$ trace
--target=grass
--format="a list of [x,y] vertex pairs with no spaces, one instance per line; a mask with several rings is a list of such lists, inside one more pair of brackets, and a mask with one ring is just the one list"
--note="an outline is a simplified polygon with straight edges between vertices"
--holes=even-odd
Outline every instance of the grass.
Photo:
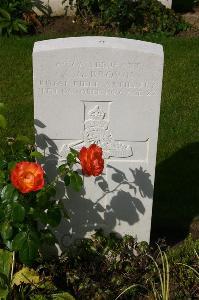
[[[155,36],[145,39],[163,44],[165,55],[164,75],[160,121],[155,188],[152,229],[152,236],[165,236],[172,240],[183,236],[187,233],[190,222],[195,216],[199,214],[199,208],[198,204],[199,194],[198,174],[199,172],[199,137],[198,133],[199,123],[199,85],[198,81],[199,75],[199,38],[167,38],[159,36]],[[34,141],[33,120],[32,68],[32,60],[31,56],[34,42],[39,39],[55,38],[55,36],[41,36],[28,37],[18,38],[20,37],[0,38],[0,102],[6,103],[6,114],[9,120],[9,125],[6,131],[6,136],[13,136],[20,133],[28,136]]]

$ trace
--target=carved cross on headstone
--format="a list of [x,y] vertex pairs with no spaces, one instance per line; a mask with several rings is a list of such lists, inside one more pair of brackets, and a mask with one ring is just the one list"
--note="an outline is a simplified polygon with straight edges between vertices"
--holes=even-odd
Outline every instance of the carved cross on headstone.
[[[103,155],[104,159],[110,161],[112,160],[126,158],[128,162],[133,160],[134,161],[139,160],[134,154],[133,146],[138,149],[139,154],[143,154],[144,154],[141,160],[146,160],[147,152],[147,144],[148,140],[142,141],[120,141],[115,139],[112,134],[109,116],[112,103],[111,101],[105,101],[95,103],[88,101],[83,101],[84,109],[84,120],[82,134],[82,141],[75,141],[70,140],[65,144],[61,148],[59,154],[60,158],[58,159],[61,161],[66,159],[66,156],[70,149],[73,148],[79,151],[83,146],[87,147],[92,144],[96,144],[100,146],[103,151]],[[142,149],[141,153],[140,152],[141,148]]]

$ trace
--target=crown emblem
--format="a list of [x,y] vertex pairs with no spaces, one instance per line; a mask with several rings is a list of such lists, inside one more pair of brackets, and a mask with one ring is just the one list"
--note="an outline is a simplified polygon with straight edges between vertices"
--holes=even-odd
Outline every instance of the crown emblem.
[[90,110],[88,115],[89,115],[92,120],[103,120],[105,116],[105,114],[99,106],[100,105],[96,105],[92,110]]

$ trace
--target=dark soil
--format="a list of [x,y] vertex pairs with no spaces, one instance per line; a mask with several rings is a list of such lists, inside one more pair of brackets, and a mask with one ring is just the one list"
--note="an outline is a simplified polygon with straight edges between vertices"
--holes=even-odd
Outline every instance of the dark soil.
[[75,19],[74,17],[64,16],[62,17],[55,17],[50,19],[48,24],[44,26],[43,31],[43,33],[64,34],[72,33],[76,34],[80,34],[84,32],[88,31],[88,30],[87,26],[83,24],[79,24]]
[[[75,17],[64,16],[62,17],[56,17],[49,19],[49,22],[44,26],[42,31],[46,34],[58,34],[65,35],[63,34],[81,35],[86,32],[88,36],[90,31],[91,34],[93,32],[92,31],[87,24],[83,24],[77,21]],[[188,13],[182,15],[186,22],[190,24],[191,26],[188,30],[180,32],[177,36],[190,37],[199,37],[199,7],[196,7],[193,12],[186,12]]]
[[188,12],[182,15],[185,21],[191,25],[191,28],[186,31],[181,31],[183,32],[179,33],[179,36],[195,37],[199,37],[199,5],[198,7],[194,7],[196,8],[191,12]]

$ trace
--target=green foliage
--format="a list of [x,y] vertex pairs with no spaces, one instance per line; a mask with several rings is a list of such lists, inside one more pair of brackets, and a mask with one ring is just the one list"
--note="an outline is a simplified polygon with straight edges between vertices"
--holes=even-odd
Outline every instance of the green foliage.
[[[71,149],[66,158],[66,163],[58,167],[58,176],[49,184],[46,177],[46,184],[36,191],[32,191],[24,193],[11,181],[11,176],[12,170],[18,162],[35,162],[35,159],[43,159],[43,154],[37,151],[29,142],[27,136],[19,135],[15,138],[6,138],[5,147],[5,151],[0,152],[0,236],[4,245],[10,250],[16,252],[20,261],[26,265],[30,265],[38,259],[40,253],[39,251],[43,244],[48,243],[52,245],[56,243],[56,239],[50,227],[57,227],[61,220],[62,216],[66,218],[67,214],[61,201],[56,198],[56,191],[57,183],[63,180],[66,187],[71,186],[74,190],[78,191],[82,188],[83,182],[82,178],[74,168],[77,163],[79,163],[78,154],[77,150]],[[38,222],[44,226],[44,229],[38,229]],[[5,117],[0,114],[0,122]],[[0,102],[0,109],[4,107]],[[6,124],[0,123],[2,127]]]
[[168,9],[157,0],[140,0],[136,1],[128,0],[118,0],[114,1],[100,0],[76,0],[76,6],[77,10],[76,11],[78,17],[83,21],[90,25],[90,27],[101,30],[106,29],[115,29],[123,32],[127,31],[133,33],[144,33],[165,32],[173,35],[174,34],[186,28],[181,25],[184,23],[180,17],[175,15],[174,11]]
[[[84,239],[77,241],[69,247],[59,260],[45,266],[60,285],[71,291],[79,299],[85,300],[90,299],[97,300],[102,299],[104,300],[117,299],[197,299],[199,291],[197,277],[192,270],[183,266],[178,264],[181,260],[181,252],[184,251],[184,256],[192,255],[188,265],[198,271],[198,259],[193,253],[197,248],[198,241],[194,241],[189,237],[189,247],[185,240],[186,247],[176,246],[175,249],[169,249],[162,241],[159,246],[150,247],[146,242],[138,243],[130,235],[123,238],[118,238],[113,234],[105,236],[102,231],[98,231],[89,239]],[[180,286],[184,284],[184,288],[179,288],[179,281],[183,281]],[[170,254],[177,251],[175,255]]]
[[19,34],[26,33],[30,30],[33,25],[33,20],[30,19],[32,18],[28,18],[28,14],[33,13],[33,8],[35,7],[42,12],[47,15],[51,12],[49,6],[44,6],[42,1],[40,0],[1,0],[0,5],[0,35],[9,35],[18,33]]
[[171,282],[175,282],[175,285],[173,285],[173,293],[177,299],[197,299],[199,296],[199,278],[197,274],[199,273],[199,259],[198,255],[199,251],[199,240],[193,240],[190,234],[180,245],[178,245],[172,248],[168,251],[168,258],[172,267],[171,268]]
[[[6,119],[2,113],[0,115],[0,128],[5,129],[7,124]],[[4,108],[4,104],[2,103],[0,103],[0,110],[1,112]]]
[[73,296],[66,292],[62,292],[64,293],[54,294],[53,294],[51,299],[54,300],[75,300]]
[[23,267],[23,268],[19,270],[19,271],[14,274],[12,281],[12,286],[14,285],[19,286],[23,283],[28,284],[28,285],[33,284],[37,285],[40,281],[40,278],[38,273],[33,269],[31,269],[27,267]]
[[13,262],[13,256],[12,252],[1,249],[0,250],[0,299],[6,299],[8,295],[9,291],[9,280]]
[[[0,299],[3,300],[19,299],[20,300],[24,299],[29,300],[76,300],[67,292],[65,292],[57,288],[54,284],[51,277],[47,276],[45,277],[39,274],[38,270],[31,269],[27,267],[23,267],[18,264],[15,265],[14,253],[1,249],[0,250]],[[17,269],[14,274],[12,272]]]
[[167,254],[161,250],[159,246],[158,247],[160,256],[160,260],[161,268],[158,264],[153,257],[149,255],[149,256],[152,260],[156,268],[158,275],[160,283],[160,291],[158,291],[154,282],[152,281],[154,280],[151,281],[152,289],[154,297],[155,300],[169,300],[169,296],[170,280],[170,266],[169,266]]
[[[92,239],[84,239],[75,243],[69,247],[61,258],[59,262],[52,266],[52,271],[56,277],[61,279],[62,284],[66,283],[67,288],[71,289],[78,299],[114,299],[123,291],[127,288],[128,290],[125,295],[130,296],[134,296],[143,291],[142,287],[145,279],[150,259],[146,254],[150,249],[146,242],[137,244],[133,237],[127,236],[122,239],[117,238],[113,233],[108,236],[105,236],[102,231],[97,231],[95,235],[92,236]],[[129,288],[134,282],[136,285]]]
[[73,166],[78,163],[78,157],[79,153],[74,149],[71,148],[69,153],[66,158],[66,163],[59,166],[58,170],[61,177],[62,177],[66,187],[70,186],[73,189],[78,192],[79,191],[80,191],[83,185],[83,181],[82,178],[77,171],[73,171]]
[[0,35],[3,34],[7,34],[8,36],[12,33],[18,32],[21,33],[26,33],[28,30],[28,24],[23,20],[19,18],[14,18],[12,15],[12,9],[8,8],[7,10],[3,9],[0,8]]
[[51,277],[47,276],[41,276],[37,270],[26,268],[28,267],[24,267],[14,274],[12,282],[11,297],[17,294],[18,294],[18,299],[22,300],[21,299],[23,294],[23,299],[30,300],[75,300],[71,294],[67,292],[65,292],[61,290],[55,286]]
[[[39,256],[39,250],[43,243],[55,244],[56,240],[50,228],[58,226],[61,220],[62,216],[65,216],[65,211],[63,211],[63,206],[61,202],[55,198],[56,194],[56,185],[63,177],[66,186],[70,185],[74,190],[79,191],[83,184],[82,178],[77,172],[72,169],[77,162],[78,151],[73,150],[69,153],[66,159],[66,164],[59,167],[60,176],[57,176],[53,182],[47,184],[40,190],[36,192],[22,193],[11,184],[10,179],[10,174],[17,162],[24,161],[34,162],[35,158],[41,158],[44,156],[35,150],[34,147],[27,143],[30,141],[25,136],[17,136],[17,139],[11,138],[7,138],[7,151],[0,154],[0,235],[7,248],[16,252],[21,262],[30,266]],[[39,229],[37,225],[38,222],[44,225],[45,229]],[[68,175],[69,182],[65,182]]]
[[[181,244],[170,249],[163,242],[157,247],[150,246],[145,242],[138,243],[130,235],[120,239],[113,234],[105,236],[100,229],[93,235],[91,239],[84,239],[77,241],[65,250],[67,251],[61,257],[56,260],[47,262],[42,261],[33,268],[22,267],[18,264],[18,268],[13,276],[11,276],[11,270],[15,269],[13,265],[12,253],[5,251],[4,261],[0,263],[0,273],[4,274],[0,278],[0,286],[5,294],[4,299],[49,300],[75,300],[71,294],[76,295],[76,299],[88,300],[135,299],[198,299],[199,293],[198,279],[199,269],[199,256],[197,252],[199,245],[199,241],[194,241],[190,236]],[[4,250],[0,250],[0,259],[3,259]],[[183,263],[183,252],[187,263]]]
[[193,259],[195,258],[195,250],[198,254],[199,252],[199,240],[193,240],[190,234],[181,244],[176,247],[170,249],[168,253],[168,257],[171,262],[176,263],[180,261],[182,263],[190,265],[193,263]]

